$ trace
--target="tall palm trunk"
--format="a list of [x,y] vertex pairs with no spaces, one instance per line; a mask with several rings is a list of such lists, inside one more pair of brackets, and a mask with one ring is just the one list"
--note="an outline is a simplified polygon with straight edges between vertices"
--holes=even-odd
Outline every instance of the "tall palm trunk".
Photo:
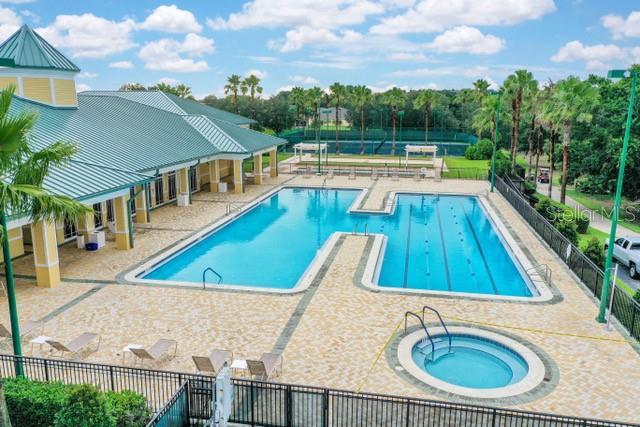
[[535,171],[534,176],[537,183],[537,179],[539,170],[539,162],[541,151],[541,146],[543,137],[543,133],[542,126],[539,125],[537,129],[537,139],[536,150]]
[[562,172],[561,193],[560,198],[560,202],[564,204],[566,200],[566,189],[568,177],[567,175],[568,171],[569,157],[570,135],[571,131],[571,121],[563,122],[563,151]]
[[428,132],[429,120],[430,106],[428,102],[426,105],[425,103],[425,146],[428,142]]
[[336,138],[336,154],[340,154],[339,135],[339,105],[340,107],[339,99],[337,99],[336,102],[335,120],[336,132],[335,130]]
[[512,121],[510,133],[511,138],[509,151],[511,158],[513,155],[513,150],[515,138],[515,132],[516,124],[515,126],[516,120],[515,116],[516,106],[516,100],[514,97],[512,100],[512,118],[511,116]]
[[[319,143],[318,123],[318,104],[314,104],[314,111],[313,115],[314,125],[314,131],[315,139],[316,143]],[[320,156],[320,152],[318,152],[318,156]]]
[[512,156],[512,170],[516,170],[515,169],[518,147],[520,132],[519,126],[520,122],[520,118],[522,101],[522,92],[523,91],[519,90],[515,98],[514,112],[513,131]]
[[532,164],[533,156],[533,144],[534,140],[535,122],[536,118],[534,114],[532,118],[530,132],[528,140],[528,152],[529,156],[527,172],[527,177],[529,177],[531,173]]
[[550,166],[549,178],[548,195],[549,198],[552,198],[553,176],[554,166],[554,157],[555,145],[557,136],[557,132],[552,128],[550,135],[550,150],[549,154]]
[[234,110],[237,115],[239,113],[238,106],[238,94],[237,90],[234,90],[233,93],[233,98]]
[[393,104],[392,109],[392,143],[391,156],[395,156],[396,142],[396,116],[397,106]]
[[364,154],[364,107],[361,107],[360,111],[361,127],[361,136],[360,153],[361,155]]

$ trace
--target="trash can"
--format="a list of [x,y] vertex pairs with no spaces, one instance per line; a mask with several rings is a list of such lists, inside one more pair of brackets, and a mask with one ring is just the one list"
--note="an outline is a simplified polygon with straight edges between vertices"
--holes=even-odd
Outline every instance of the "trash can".
[[94,251],[98,250],[98,243],[92,242],[90,242],[86,244],[85,247],[87,251]]

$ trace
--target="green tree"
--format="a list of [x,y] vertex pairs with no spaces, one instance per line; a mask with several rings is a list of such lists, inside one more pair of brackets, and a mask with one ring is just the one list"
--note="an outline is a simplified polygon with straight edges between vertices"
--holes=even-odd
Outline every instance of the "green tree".
[[186,85],[181,83],[181,84],[176,85],[174,89],[177,96],[188,99],[193,99],[192,92],[190,87]]
[[339,122],[340,124],[339,115],[340,105],[341,101],[344,101],[347,96],[348,92],[346,87],[338,82],[334,82],[329,88],[331,93],[330,98],[330,102],[334,105],[335,109],[336,143],[336,154],[340,154],[339,137]]
[[240,88],[241,82],[241,78],[238,74],[233,74],[227,78],[227,83],[224,87],[224,92],[226,96],[232,95],[232,102],[235,114],[239,113],[238,112],[238,93]]
[[105,396],[95,387],[91,385],[85,384],[79,386],[70,394],[66,404],[56,415],[54,425],[54,427],[116,427],[116,420],[109,412]]
[[[498,102],[500,102],[497,95],[488,96],[483,102],[480,108],[475,111],[473,118],[472,126],[479,134],[486,131],[490,132],[492,144],[496,144],[500,141],[495,141],[496,111]],[[501,108],[500,113],[499,121],[502,122],[507,118],[506,112]]]
[[14,352],[21,355],[21,346],[14,286],[13,271],[7,229],[7,214],[20,214],[28,217],[30,221],[53,220],[66,218],[75,219],[92,210],[88,207],[68,197],[51,194],[42,187],[51,167],[63,166],[77,151],[75,146],[67,142],[57,141],[37,151],[28,144],[28,137],[37,120],[37,114],[27,111],[17,114],[10,114],[10,108],[15,88],[11,87],[0,91],[0,173],[3,178],[0,182],[0,222],[2,226],[2,241],[5,263],[5,272],[13,338]]
[[435,91],[428,89],[419,91],[413,103],[414,108],[418,110],[423,110],[425,125],[425,144],[428,143],[428,138],[429,116],[431,112],[432,108],[436,107],[441,100],[441,96]]
[[548,104],[547,115],[556,123],[561,127],[563,146],[561,195],[560,202],[565,203],[566,197],[567,173],[569,162],[569,153],[572,127],[575,123],[586,122],[590,122],[592,118],[592,112],[599,102],[599,93],[597,87],[593,86],[587,81],[582,81],[577,77],[571,76],[566,79],[558,82]]
[[255,120],[256,112],[256,100],[259,95],[263,92],[263,88],[260,85],[260,78],[259,78],[253,74],[251,74],[242,81],[241,86],[243,94],[249,93],[250,100],[251,106],[251,117]]
[[354,87],[351,93],[351,99],[354,104],[358,110],[360,115],[360,132],[361,136],[360,149],[360,154],[364,154],[365,118],[365,107],[371,104],[373,100],[373,95],[371,89],[364,85],[361,85]]
[[523,107],[523,103],[530,94],[537,89],[537,81],[533,79],[532,73],[526,70],[521,69],[508,76],[504,83],[505,90],[511,101],[512,118],[511,131],[511,147],[512,169],[516,168],[515,167],[518,147],[518,143],[520,135],[520,120]]
[[396,147],[396,127],[398,112],[398,106],[406,103],[407,96],[405,91],[397,87],[393,87],[384,93],[382,99],[383,102],[391,107],[392,117],[392,142],[391,155],[394,156]]
[[121,91],[146,91],[147,89],[145,86],[139,83],[134,82],[130,82],[122,85],[119,89]]
[[[309,89],[305,90],[305,105],[312,109],[314,127],[315,137],[316,142],[318,142],[318,128],[319,120],[318,120],[320,104],[322,101],[324,93],[320,87],[314,87]],[[317,154],[320,155],[320,153]]]
[[291,91],[289,96],[289,100],[291,104],[295,106],[296,110],[296,121],[301,117],[305,107],[305,90],[300,87],[294,87]]
[[[489,94],[488,90],[491,85],[484,79],[477,79],[473,84],[472,98],[480,109],[483,105],[485,100]],[[478,132],[478,141],[481,141],[482,137],[482,129],[476,129]]]

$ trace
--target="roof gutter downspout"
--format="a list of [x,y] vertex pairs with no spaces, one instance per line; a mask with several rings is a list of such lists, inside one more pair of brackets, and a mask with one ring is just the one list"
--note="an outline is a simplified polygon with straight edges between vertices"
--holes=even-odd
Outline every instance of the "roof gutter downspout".
[[[189,203],[191,206],[192,202],[192,198],[193,190],[191,186],[191,185],[188,186],[189,190]],[[198,168],[201,162],[201,161],[199,158],[197,162],[195,165],[192,166],[195,168],[196,174],[196,178],[197,180],[198,172]],[[187,178],[190,179],[190,177]]]

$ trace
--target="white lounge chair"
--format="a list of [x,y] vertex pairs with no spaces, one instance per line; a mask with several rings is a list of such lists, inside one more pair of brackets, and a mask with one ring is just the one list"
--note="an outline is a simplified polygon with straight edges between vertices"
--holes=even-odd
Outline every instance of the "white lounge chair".
[[[20,329],[20,333],[21,337],[25,337],[25,336],[29,335],[37,329],[43,327],[43,323],[37,321],[31,320],[27,320],[27,321],[19,325]],[[11,338],[12,336],[11,330],[4,325],[5,324],[0,323],[0,338]]]
[[[177,341],[170,339],[159,339],[155,344],[148,349],[142,348],[130,348],[130,350],[135,357],[142,363],[146,360],[157,362],[169,354],[171,359],[177,354]],[[170,351],[173,346],[173,353]]]
[[59,341],[51,339],[45,341],[55,350],[60,352],[60,356],[67,354],[74,356],[79,357],[81,353],[90,348],[90,345],[97,340],[97,345],[93,352],[98,350],[101,342],[101,338],[99,334],[95,333],[85,332],[65,345]]
[[233,359],[233,352],[226,350],[213,350],[208,357],[204,356],[192,356],[193,360],[198,372],[208,374],[215,375],[219,370]]
[[264,353],[259,360],[246,360],[248,370],[253,377],[257,377],[258,379],[267,380],[282,373],[283,365],[283,358],[281,354],[271,353]]

